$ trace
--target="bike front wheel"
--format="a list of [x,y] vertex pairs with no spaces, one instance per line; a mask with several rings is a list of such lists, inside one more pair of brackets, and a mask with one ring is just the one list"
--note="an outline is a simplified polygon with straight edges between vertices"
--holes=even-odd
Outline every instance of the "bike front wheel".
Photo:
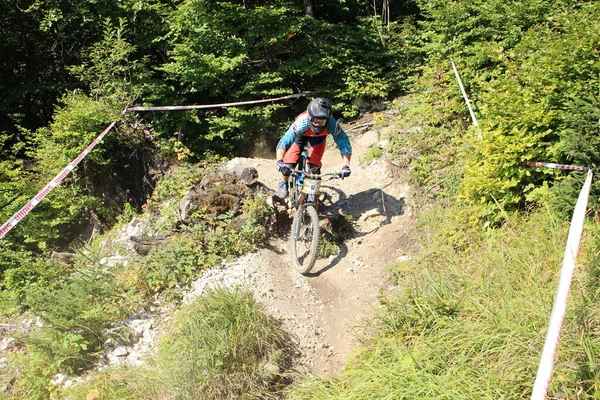
[[290,249],[292,260],[294,267],[299,273],[304,275],[309,273],[316,261],[318,255],[318,251],[320,236],[320,230],[318,216],[316,209],[312,204],[308,204],[299,208],[294,216],[290,238]]

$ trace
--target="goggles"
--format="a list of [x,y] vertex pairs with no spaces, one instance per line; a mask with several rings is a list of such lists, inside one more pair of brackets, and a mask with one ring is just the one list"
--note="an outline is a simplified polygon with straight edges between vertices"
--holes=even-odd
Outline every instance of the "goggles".
[[316,126],[321,127],[325,126],[327,119],[325,118],[311,117],[311,123]]

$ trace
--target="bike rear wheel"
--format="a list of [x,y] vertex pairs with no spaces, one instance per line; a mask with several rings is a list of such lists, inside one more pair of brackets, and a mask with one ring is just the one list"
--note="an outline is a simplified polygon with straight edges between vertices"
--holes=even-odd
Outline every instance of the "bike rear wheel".
[[309,273],[316,261],[318,255],[318,251],[320,236],[320,230],[318,216],[316,209],[312,204],[299,207],[294,217],[290,237],[290,250],[293,266],[299,273],[304,275]]

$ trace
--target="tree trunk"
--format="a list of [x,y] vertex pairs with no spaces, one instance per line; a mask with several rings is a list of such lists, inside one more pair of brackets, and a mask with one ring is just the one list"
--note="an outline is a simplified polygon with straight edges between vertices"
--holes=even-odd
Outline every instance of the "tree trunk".
[[305,13],[311,17],[314,17],[312,8],[312,4],[310,0],[304,0]]
[[382,11],[382,23],[386,29],[389,28],[390,18],[390,9],[389,0],[383,0]]

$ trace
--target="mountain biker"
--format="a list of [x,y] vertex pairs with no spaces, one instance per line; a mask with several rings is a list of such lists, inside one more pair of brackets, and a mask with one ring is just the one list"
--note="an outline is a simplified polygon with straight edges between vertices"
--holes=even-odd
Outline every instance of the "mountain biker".
[[326,139],[329,134],[333,135],[334,141],[340,152],[343,164],[341,174],[343,178],[350,176],[351,171],[349,166],[352,152],[351,144],[346,133],[337,121],[332,115],[332,103],[327,98],[315,98],[309,103],[307,110],[297,116],[294,122],[279,141],[276,150],[276,166],[281,175],[278,191],[278,196],[283,199],[288,195],[287,182],[291,173],[291,169],[295,167],[302,151],[307,149],[308,157],[308,164],[311,173],[320,175],[321,161],[326,145]]

